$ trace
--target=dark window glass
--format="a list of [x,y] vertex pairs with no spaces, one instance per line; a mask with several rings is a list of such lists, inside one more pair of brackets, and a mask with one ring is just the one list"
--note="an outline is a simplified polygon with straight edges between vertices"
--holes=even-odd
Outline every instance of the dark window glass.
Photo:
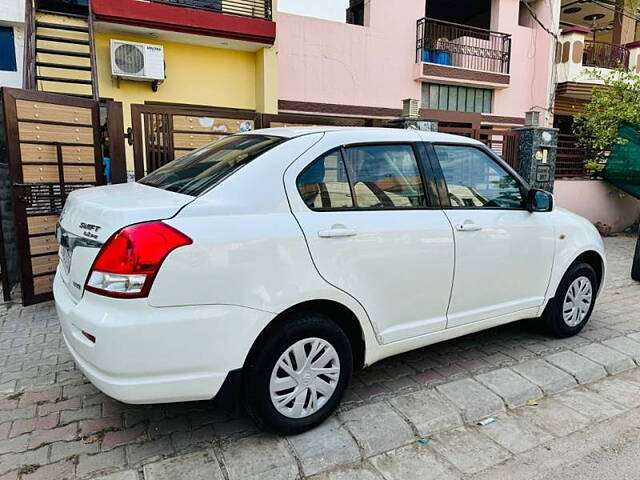
[[435,150],[445,178],[452,207],[461,208],[477,207],[496,208],[519,208],[524,204],[518,181],[484,152],[476,148],[465,146],[435,145]]
[[13,28],[11,27],[0,26],[0,70],[5,71],[17,71]]
[[190,153],[161,167],[143,178],[139,182],[146,185],[194,196],[199,195],[243,166],[247,164],[285,140],[283,138],[263,135],[233,135],[224,138]]
[[408,145],[367,145],[347,148],[345,160],[349,176],[355,196],[355,203],[358,208],[387,208],[392,207],[401,208],[422,207],[426,206],[426,199],[416,158],[412,147]]
[[340,150],[334,150],[315,160],[302,172],[297,181],[297,187],[306,205],[313,209],[346,208],[354,207],[349,182]]
[[492,90],[469,87],[461,87],[438,84],[423,83],[422,88],[422,105],[430,109],[465,112],[492,113]]

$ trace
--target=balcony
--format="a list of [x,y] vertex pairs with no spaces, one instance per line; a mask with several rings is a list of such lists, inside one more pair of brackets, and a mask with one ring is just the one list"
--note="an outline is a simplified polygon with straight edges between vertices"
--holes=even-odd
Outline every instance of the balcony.
[[185,43],[190,43],[192,36],[208,37],[235,40],[234,47],[253,52],[266,45],[271,46],[275,43],[276,26],[272,18],[272,0],[90,0],[99,28],[104,24],[119,24],[137,28],[141,27],[158,31],[160,34],[165,31],[183,34]]
[[150,0],[153,2],[189,8],[205,10],[214,12],[268,20],[272,19],[272,0]]
[[483,29],[425,17],[417,20],[416,53],[416,63],[420,66],[417,79],[430,80],[445,77],[453,81],[457,79],[464,82],[503,86],[508,85],[511,53],[511,35]]
[[584,47],[582,63],[583,67],[591,67],[609,69],[624,68],[628,68],[630,55],[629,49],[624,46],[608,43],[586,40],[584,43]]
[[[566,89],[577,89],[595,84],[602,84],[606,78],[616,70],[621,68],[633,70],[638,68],[638,56],[640,52],[640,42],[635,42],[624,45],[595,41],[586,37],[591,37],[591,32],[588,28],[577,26],[564,29],[560,37],[556,55],[557,71],[557,82]],[[587,99],[590,98],[590,89],[589,94],[583,96]]]

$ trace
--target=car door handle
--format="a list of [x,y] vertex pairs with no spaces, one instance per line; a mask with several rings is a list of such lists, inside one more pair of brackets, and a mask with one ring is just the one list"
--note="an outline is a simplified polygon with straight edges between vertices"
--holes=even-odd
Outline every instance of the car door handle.
[[455,228],[458,231],[464,232],[469,231],[478,231],[482,229],[482,227],[474,222],[468,220],[461,224],[457,224]]
[[332,228],[327,230],[322,230],[318,232],[319,237],[324,238],[348,237],[357,235],[356,230],[347,228]]

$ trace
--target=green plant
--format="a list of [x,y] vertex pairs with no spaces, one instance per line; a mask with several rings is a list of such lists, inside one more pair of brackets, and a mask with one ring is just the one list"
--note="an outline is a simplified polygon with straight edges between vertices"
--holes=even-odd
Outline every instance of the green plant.
[[578,142],[585,153],[585,168],[597,172],[603,170],[603,164],[612,146],[625,141],[618,137],[618,128],[624,122],[640,124],[640,77],[638,73],[620,69],[603,74],[596,70],[589,71],[589,75],[595,79],[601,80],[604,84],[593,87],[591,100],[584,107],[584,111],[574,117],[574,132],[578,138]]

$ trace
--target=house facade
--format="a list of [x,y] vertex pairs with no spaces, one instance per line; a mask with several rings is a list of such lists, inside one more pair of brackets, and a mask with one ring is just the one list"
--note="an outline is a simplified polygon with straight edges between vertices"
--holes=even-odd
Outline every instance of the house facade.
[[[258,113],[277,113],[277,79],[275,2],[268,0],[28,0],[27,22],[35,39],[26,49],[26,63],[29,67],[27,87],[43,91],[92,97],[104,104],[111,101],[121,103],[124,129],[129,132],[126,148],[127,166],[139,176],[189,151],[212,141],[222,135],[257,127],[255,119]],[[134,166],[134,158],[142,158],[143,165]]]
[[553,126],[559,129],[559,152],[556,176],[555,192],[558,202],[569,209],[581,214],[595,223],[599,221],[611,225],[615,232],[635,223],[640,215],[640,201],[613,188],[605,181],[592,179],[581,161],[583,157],[573,133],[573,124],[575,115],[582,112],[585,104],[590,100],[594,87],[603,83],[604,78],[621,68],[640,72],[640,31],[636,21],[639,13],[637,3],[627,0],[613,2],[562,0],[559,22],[560,32],[555,58],[556,66],[555,78],[556,88],[553,108],[554,118]]
[[[515,0],[465,0],[457,2],[455,9],[445,0],[405,0],[399,9],[397,3],[383,0],[352,0],[345,23],[334,22],[286,14],[279,15],[279,111],[366,116],[384,118],[399,116],[402,99],[411,98],[421,100],[421,115],[447,124],[477,128],[488,127],[511,127],[523,124],[526,111],[539,110],[542,125],[551,125],[552,69],[553,37],[544,31],[523,4]],[[553,19],[558,18],[559,4],[552,0],[539,0],[531,4],[532,13],[545,25],[553,25]]]
[[25,11],[23,2],[12,0],[0,0],[0,86],[15,87],[22,87],[22,64],[24,45],[24,33]]

